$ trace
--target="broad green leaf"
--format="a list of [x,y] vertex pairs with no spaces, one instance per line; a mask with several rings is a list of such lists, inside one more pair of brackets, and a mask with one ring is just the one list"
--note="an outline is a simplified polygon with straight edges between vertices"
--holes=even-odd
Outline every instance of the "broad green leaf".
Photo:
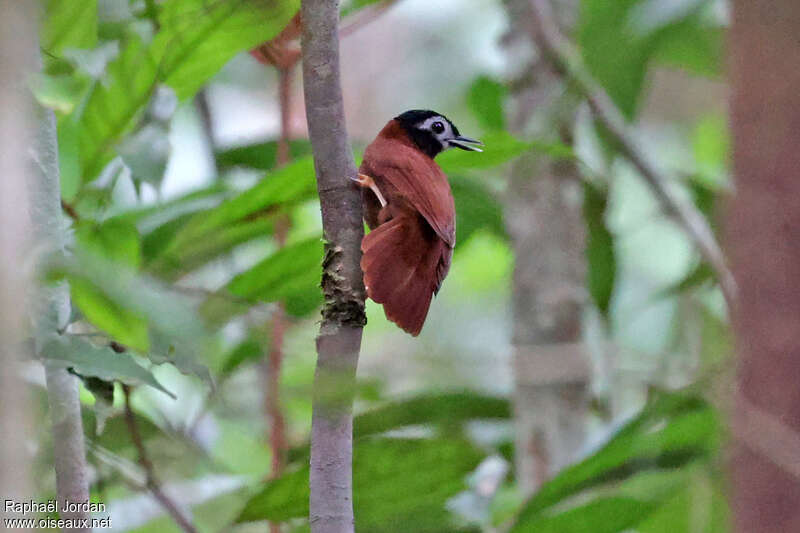
[[472,112],[485,130],[496,131],[505,129],[504,101],[507,93],[506,87],[502,84],[486,76],[480,76],[473,83],[469,89],[467,96],[468,104]]
[[450,176],[450,185],[455,201],[457,217],[457,242],[462,245],[467,242],[476,231],[485,230],[503,239],[507,238],[502,207],[493,193],[477,178],[462,176]]
[[[367,411],[354,417],[353,433],[355,438],[363,438],[410,426],[433,425],[450,434],[459,431],[466,422],[478,420],[508,420],[511,416],[511,408],[508,399],[484,395],[471,391],[424,394],[407,399],[397,400]],[[308,457],[308,443],[290,450],[290,460],[294,462]]]
[[118,381],[131,385],[137,385],[144,384],[149,385],[175,398],[174,394],[165,389],[155,378],[150,371],[139,365],[129,353],[117,353],[107,347],[98,347],[80,338],[68,335],[55,336],[42,347],[41,356],[49,363],[65,368],[71,368],[76,372],[85,377],[95,377],[107,381]]
[[510,406],[507,399],[470,392],[455,392],[449,393],[420,395],[406,400],[392,402],[382,407],[370,410],[355,417],[353,430],[355,438],[377,434],[407,426],[427,424],[436,424],[452,427],[471,420],[488,419],[508,419],[512,416]]
[[151,43],[145,43],[137,36],[132,34],[126,39],[118,57],[107,66],[104,83],[96,83],[81,116],[81,154],[83,183],[92,180],[113,157],[113,148],[134,125],[138,116],[148,103],[158,83],[164,83],[173,89],[181,101],[190,97],[231,58],[238,52],[250,49],[276,35],[296,11],[298,6],[297,0],[279,0],[272,2],[257,0],[208,1],[204,0],[172,0],[163,5],[159,15],[160,28]]
[[235,277],[226,288],[233,295],[253,301],[282,301],[290,314],[301,315],[308,313],[320,305],[323,300],[319,286],[323,253],[323,246],[320,239],[315,238],[285,246],[249,270]]
[[[392,533],[396,532],[435,533],[458,530],[452,523],[446,504],[447,500],[465,488],[464,479],[483,458],[483,454],[465,440],[443,439],[370,439],[357,441],[354,451],[354,505],[357,531],[367,533]],[[279,521],[308,516],[308,466],[268,483],[246,505],[236,522],[244,522],[268,519]]]
[[[245,167],[268,171],[277,167],[277,141],[268,141],[254,144],[221,150],[217,150],[215,156],[218,168],[224,170],[236,167]],[[311,146],[309,141],[302,139],[290,141],[290,155],[293,160],[311,155]]]
[[497,131],[485,134],[482,139],[484,144],[482,153],[452,149],[438,156],[437,161],[446,173],[457,173],[467,171],[491,168],[508,162],[530,150],[540,152],[555,158],[573,158],[574,154],[571,147],[558,143],[548,143],[537,141],[523,141],[504,131]]
[[65,48],[92,48],[97,42],[97,0],[45,0],[44,5],[44,14],[41,35],[41,45],[46,57],[59,56]]
[[604,315],[608,314],[615,283],[617,266],[613,237],[606,225],[605,216],[607,205],[607,191],[584,180],[584,195],[583,214],[587,229],[586,246],[586,255],[588,264],[587,283],[591,296],[598,308]]
[[510,532],[514,533],[618,533],[630,529],[654,511],[657,507],[656,503],[633,498],[610,497],[599,498],[590,502],[550,516],[543,516],[519,522]]
[[708,404],[696,396],[681,391],[672,393],[660,392],[639,415],[629,422],[607,443],[590,457],[564,470],[540,488],[521,512],[518,523],[522,524],[537,519],[549,508],[568,498],[588,489],[616,480],[629,478],[634,474],[652,469],[680,466],[701,458],[706,458],[718,448],[720,430],[716,414]]
[[59,119],[57,127],[59,168],[61,191],[62,198],[67,202],[72,202],[79,191],[81,185],[79,143],[79,124],[72,115]]
[[721,177],[725,175],[730,164],[731,140],[726,118],[719,115],[710,115],[701,119],[696,125],[692,135],[692,147],[699,174],[698,179],[702,179],[710,187],[718,188],[721,184]]
[[81,221],[78,225],[76,231],[76,239],[79,246],[86,250],[115,262],[123,264],[135,269],[141,264],[141,248],[139,234],[136,227],[131,223],[119,218],[112,218],[101,223],[85,222]]
[[120,305],[87,278],[72,275],[70,279],[70,286],[72,302],[83,314],[88,321],[100,330],[108,334],[111,338],[124,345],[143,352],[148,351],[150,346],[146,319],[142,314]]
[[176,221],[154,236],[158,240],[154,242],[147,238],[146,245],[149,252],[156,251],[155,255],[147,254],[151,261],[148,269],[162,276],[174,278],[178,275],[189,271],[229,251],[237,245],[260,236],[266,236],[272,233],[275,216],[282,210],[313,197],[316,191],[312,158],[308,157],[296,161],[277,171],[271,173],[254,186],[211,208],[197,212],[190,219],[180,222]]

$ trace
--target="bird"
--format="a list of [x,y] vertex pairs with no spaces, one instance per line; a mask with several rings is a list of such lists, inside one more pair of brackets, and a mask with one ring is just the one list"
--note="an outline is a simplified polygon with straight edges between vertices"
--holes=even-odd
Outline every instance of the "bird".
[[357,177],[351,178],[361,187],[364,219],[371,231],[363,238],[361,245],[362,257],[360,263],[368,298],[383,305],[386,317],[412,336],[416,336],[421,332],[433,297],[438,293],[449,270],[456,241],[456,216],[454,200],[447,177],[434,159],[440,153],[451,148],[480,152],[481,141],[461,135],[457,127],[442,114],[429,110],[415,109],[403,113],[390,120],[367,147]]

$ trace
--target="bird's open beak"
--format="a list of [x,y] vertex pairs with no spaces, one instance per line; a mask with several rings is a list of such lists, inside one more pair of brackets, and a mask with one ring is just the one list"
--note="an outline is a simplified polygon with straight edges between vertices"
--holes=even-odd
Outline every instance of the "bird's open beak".
[[448,141],[451,146],[457,147],[463,150],[481,152],[484,150],[472,145],[484,145],[480,140],[478,140],[463,136],[460,136]]

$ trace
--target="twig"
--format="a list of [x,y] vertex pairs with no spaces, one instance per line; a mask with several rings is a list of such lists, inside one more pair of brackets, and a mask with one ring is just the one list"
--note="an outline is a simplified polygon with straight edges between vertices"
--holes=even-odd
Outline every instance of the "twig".
[[373,22],[386,12],[398,1],[396,0],[385,0],[381,2],[360,10],[355,14],[344,20],[340,32],[340,37],[344,38],[351,35],[363,27]]
[[572,80],[578,90],[587,100],[595,116],[605,127],[618,143],[622,153],[639,171],[666,212],[684,229],[715,273],[729,308],[734,309],[737,292],[735,279],[727,265],[725,257],[710,227],[702,215],[690,204],[679,199],[670,190],[671,179],[659,170],[641,147],[623,115],[600,84],[595,81],[581,63],[578,53],[570,42],[559,31],[548,0],[530,0],[532,15],[532,36],[542,53],[558,71]]
[[124,400],[124,409],[125,419],[134,445],[137,450],[139,463],[145,474],[145,483],[146,487],[165,510],[174,520],[182,530],[188,533],[198,533],[194,526],[167,494],[163,490],[155,474],[154,466],[149,458],[139,430],[138,423],[131,407],[130,398],[130,386],[123,384]]
[[74,206],[66,201],[62,198],[60,202],[62,210],[75,222],[80,221],[80,216]]
[[302,38],[303,75],[307,122],[312,148],[322,215],[325,249],[321,284],[325,300],[317,343],[317,362],[312,403],[312,420],[309,519],[312,533],[354,533],[352,481],[352,413],[356,371],[363,327],[366,322],[364,285],[360,266],[363,217],[360,194],[350,181],[357,173],[346,129],[340,77],[337,0],[302,0],[303,33]]

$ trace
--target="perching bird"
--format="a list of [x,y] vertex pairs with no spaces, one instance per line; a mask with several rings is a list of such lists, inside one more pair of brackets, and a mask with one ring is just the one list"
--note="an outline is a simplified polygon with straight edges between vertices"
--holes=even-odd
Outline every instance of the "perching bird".
[[455,242],[455,210],[454,201],[447,178],[434,159],[437,154],[452,147],[474,151],[482,151],[473,145],[483,143],[461,135],[455,125],[442,115],[428,110],[412,110],[399,115],[389,122],[366,149],[357,181],[362,187],[365,220],[372,231],[363,239],[361,264],[368,296],[376,302],[382,303],[387,318],[412,335],[417,336],[423,327],[433,295],[437,294],[449,269]]

